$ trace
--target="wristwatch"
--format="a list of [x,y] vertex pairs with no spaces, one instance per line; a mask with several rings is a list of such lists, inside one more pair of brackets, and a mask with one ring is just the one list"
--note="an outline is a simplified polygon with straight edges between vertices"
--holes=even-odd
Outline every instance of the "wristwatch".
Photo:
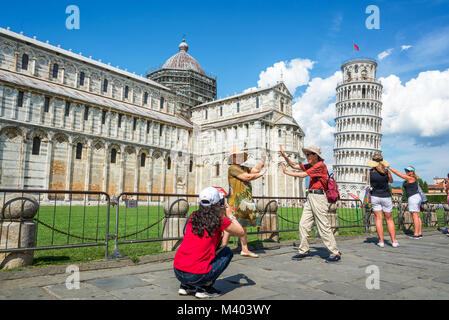
[[238,219],[234,216],[230,217],[232,218],[228,218],[232,221],[231,222],[234,220],[236,220]]

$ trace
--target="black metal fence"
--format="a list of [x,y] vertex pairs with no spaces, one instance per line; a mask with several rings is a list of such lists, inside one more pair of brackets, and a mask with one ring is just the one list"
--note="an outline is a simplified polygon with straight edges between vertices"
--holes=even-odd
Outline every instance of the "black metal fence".
[[[105,246],[106,253],[108,249],[110,211],[110,196],[104,192],[88,191],[90,192],[72,191],[26,190],[0,189],[0,196],[1,207],[0,216],[0,253],[63,249],[83,247]],[[31,238],[27,239],[25,246],[20,239],[24,229],[30,221],[36,224],[31,231]],[[15,237],[15,232],[20,234]],[[20,241],[10,240],[15,239]]]
[[[174,250],[183,238],[184,230],[189,215],[199,208],[198,195],[153,193],[122,193],[116,198],[102,192],[0,189],[0,255],[4,253],[105,246],[105,259],[114,259],[124,257],[119,249],[119,245],[155,242],[160,242],[164,251]],[[297,236],[299,224],[307,199],[295,197],[253,197],[256,213],[257,227],[248,229],[248,235],[257,235],[259,240],[269,240],[280,241],[281,235],[289,232]],[[375,221],[373,211],[364,209],[360,200],[340,200],[329,207],[329,223],[336,234],[375,232]],[[440,227],[449,225],[449,206],[445,204],[426,204],[421,215],[424,227]],[[406,231],[414,225],[405,203],[395,202],[393,216],[396,226]],[[11,243],[11,236],[13,232],[19,233],[19,238],[28,221],[35,224],[33,238],[24,243],[20,241]],[[109,253],[110,244],[114,245],[113,252]],[[22,214],[14,215],[14,209]],[[14,222],[18,230],[12,228]],[[111,210],[116,212],[111,216]]]

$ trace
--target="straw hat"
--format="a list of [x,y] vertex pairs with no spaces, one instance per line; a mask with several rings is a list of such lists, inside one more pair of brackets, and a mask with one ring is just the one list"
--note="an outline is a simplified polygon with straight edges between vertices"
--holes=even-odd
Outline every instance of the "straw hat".
[[378,166],[380,163],[387,167],[389,166],[389,163],[386,161],[382,159],[384,158],[380,155],[374,155],[372,160],[368,161],[367,166],[374,168]]
[[325,160],[321,157],[321,152],[322,152],[320,147],[313,145],[302,149],[303,153],[311,152],[317,154],[320,160],[323,161]]
[[239,147],[235,146],[233,146],[231,149],[229,154],[231,155],[238,154],[243,154],[247,152],[242,151]]
[[247,160],[248,156],[247,152],[242,151],[239,147],[235,146],[233,146],[230,151],[229,156],[228,164],[230,165],[235,164],[240,165]]

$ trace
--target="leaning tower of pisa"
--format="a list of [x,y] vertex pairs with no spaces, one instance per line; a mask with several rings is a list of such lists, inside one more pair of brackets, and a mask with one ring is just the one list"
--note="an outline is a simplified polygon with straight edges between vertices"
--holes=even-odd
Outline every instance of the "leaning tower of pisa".
[[343,73],[343,82],[337,86],[337,96],[335,126],[334,163],[333,169],[342,199],[351,198],[350,194],[354,194],[361,199],[364,195],[367,183],[366,178],[369,168],[365,164],[377,153],[381,153],[382,104],[381,100],[382,92],[382,84],[376,80],[376,71],[377,65],[376,61],[369,59],[357,59],[344,63],[341,68]]

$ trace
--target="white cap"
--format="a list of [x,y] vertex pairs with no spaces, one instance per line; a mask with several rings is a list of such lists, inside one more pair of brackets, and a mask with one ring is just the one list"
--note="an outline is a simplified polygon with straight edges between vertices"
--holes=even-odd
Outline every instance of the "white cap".
[[207,207],[218,203],[221,199],[219,191],[216,188],[212,187],[208,187],[200,192],[199,196],[200,204],[205,207]]

